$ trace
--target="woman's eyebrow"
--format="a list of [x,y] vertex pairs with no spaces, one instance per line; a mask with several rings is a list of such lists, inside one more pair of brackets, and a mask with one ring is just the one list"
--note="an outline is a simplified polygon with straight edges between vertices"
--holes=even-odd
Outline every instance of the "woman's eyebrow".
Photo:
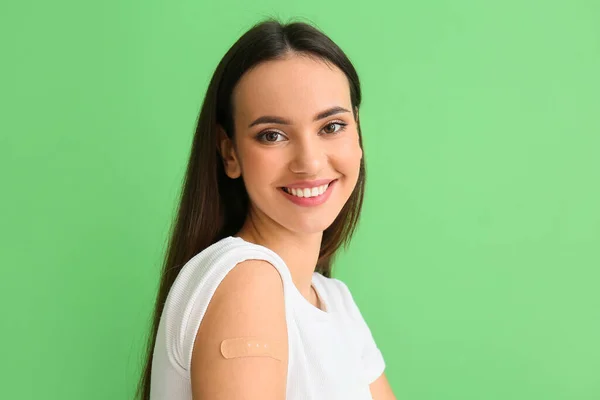
[[[248,127],[249,128],[259,124],[273,123],[285,125],[290,125],[293,123],[289,120],[281,117],[273,116],[261,116],[252,122]],[[334,106],[317,114],[313,119],[313,122],[329,117],[329,116],[350,111],[342,107],[338,106]]]

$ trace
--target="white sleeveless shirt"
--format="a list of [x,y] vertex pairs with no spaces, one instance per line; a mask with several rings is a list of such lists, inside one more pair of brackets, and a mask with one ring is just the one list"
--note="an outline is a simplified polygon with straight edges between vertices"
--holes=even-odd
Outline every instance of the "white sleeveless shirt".
[[150,400],[192,400],[190,373],[191,358],[194,341],[203,316],[215,291],[228,272],[237,264],[248,259],[261,259],[270,262],[282,276],[289,347],[286,400],[372,400],[369,385],[383,373],[385,366],[383,357],[347,286],[340,280],[326,277],[317,272],[313,273],[312,283],[325,310],[316,307],[303,297],[294,284],[289,270],[282,258],[266,247],[248,242],[239,237],[227,236],[196,255],[185,264],[170,289],[160,321],[153,355]]

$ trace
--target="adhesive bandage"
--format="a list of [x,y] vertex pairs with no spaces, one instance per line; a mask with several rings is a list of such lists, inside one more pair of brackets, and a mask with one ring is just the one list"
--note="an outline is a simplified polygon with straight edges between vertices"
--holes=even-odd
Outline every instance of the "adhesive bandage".
[[270,357],[281,361],[284,357],[284,347],[281,342],[269,339],[253,337],[243,337],[241,338],[234,338],[226,339],[221,342],[221,353],[224,358],[228,359],[240,357],[248,357],[257,356]]

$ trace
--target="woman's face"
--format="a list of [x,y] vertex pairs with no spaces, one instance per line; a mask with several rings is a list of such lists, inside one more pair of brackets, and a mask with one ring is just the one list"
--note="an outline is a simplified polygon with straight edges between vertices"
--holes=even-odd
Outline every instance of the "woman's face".
[[[242,177],[250,199],[252,216],[260,218],[262,223],[274,223],[290,231],[301,233],[312,233],[321,232],[331,225],[349,198],[357,182],[362,155],[356,122],[353,115],[348,80],[342,71],[321,61],[304,56],[294,55],[283,60],[271,61],[260,64],[242,76],[233,93],[236,150],[227,145],[228,141],[222,142],[227,175],[232,178]],[[323,194],[317,195],[323,190],[322,183],[309,182],[317,180],[334,181]],[[285,188],[296,186],[295,193],[287,193]],[[295,186],[300,181],[310,181]],[[298,197],[300,189],[303,197]]]

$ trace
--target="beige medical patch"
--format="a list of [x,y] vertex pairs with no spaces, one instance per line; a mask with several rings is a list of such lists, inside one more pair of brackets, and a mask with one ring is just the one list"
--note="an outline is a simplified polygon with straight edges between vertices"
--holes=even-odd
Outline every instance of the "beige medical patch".
[[270,357],[279,360],[283,360],[284,354],[284,345],[280,342],[265,338],[249,337],[244,337],[240,338],[236,338],[226,339],[221,342],[221,352],[224,358],[228,359],[240,357],[253,357],[257,356]]

